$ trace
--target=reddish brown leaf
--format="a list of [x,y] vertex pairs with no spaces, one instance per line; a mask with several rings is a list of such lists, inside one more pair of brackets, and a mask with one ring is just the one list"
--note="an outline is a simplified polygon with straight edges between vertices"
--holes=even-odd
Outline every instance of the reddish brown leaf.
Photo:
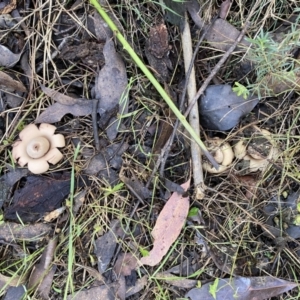
[[[154,266],[158,264],[169,249],[170,247],[179,235],[181,230],[185,223],[188,214],[189,208],[189,198],[174,192],[163,208],[158,218],[155,226],[152,232],[152,235],[154,239],[153,248],[150,252],[148,256],[141,258],[141,264],[146,265]],[[187,181],[187,182],[181,185],[185,191],[189,188],[190,180]]]

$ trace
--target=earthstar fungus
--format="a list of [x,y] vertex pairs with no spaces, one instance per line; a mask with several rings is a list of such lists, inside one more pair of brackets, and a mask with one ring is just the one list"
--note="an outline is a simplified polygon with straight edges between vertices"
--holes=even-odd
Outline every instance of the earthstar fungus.
[[218,170],[213,167],[209,162],[205,161],[203,163],[203,169],[208,172],[210,173],[214,173],[215,174],[220,173],[228,169],[230,166],[234,158],[234,154],[232,149],[229,143],[224,141],[224,140],[217,137],[209,139],[207,139],[206,144],[208,148],[208,149],[212,154],[215,160],[220,164]]
[[12,156],[15,162],[18,162],[19,165],[23,167],[28,163],[28,170],[35,174],[40,174],[46,172],[49,168],[49,163],[54,164],[58,163],[63,157],[62,153],[56,147],[65,147],[65,140],[63,134],[54,134],[56,127],[50,124],[42,123],[38,128],[35,124],[31,124],[27,126],[20,132],[19,136],[20,140],[16,141],[13,145]]

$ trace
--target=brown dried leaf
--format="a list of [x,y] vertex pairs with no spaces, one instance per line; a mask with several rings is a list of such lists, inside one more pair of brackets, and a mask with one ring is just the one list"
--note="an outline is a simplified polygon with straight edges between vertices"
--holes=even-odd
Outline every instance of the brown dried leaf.
[[[152,231],[152,235],[154,239],[153,248],[149,253],[149,255],[141,258],[141,264],[144,265],[154,266],[158,264],[169,249],[170,247],[179,235],[181,230],[185,223],[188,214],[189,208],[189,198],[174,192],[163,208]],[[190,180],[187,181],[187,182],[181,185],[186,192],[189,187]]]
[[90,115],[92,112],[92,101],[88,101],[87,100],[86,105],[81,105],[75,104],[71,106],[69,105],[65,105],[58,103],[56,103],[48,107],[35,121],[35,123],[52,123],[59,122],[63,116],[69,113],[73,115],[74,116],[81,116]]
[[110,225],[110,230],[102,236],[95,240],[95,248],[94,252],[97,257],[98,261],[98,270],[100,274],[103,274],[106,270],[114,254],[115,249],[117,245],[117,240],[118,234],[117,236],[115,232],[116,228],[120,225],[118,220],[113,220]]
[[[211,46],[215,48],[223,51],[227,51],[235,41],[241,32],[238,30],[232,25],[226,21],[222,19],[216,19],[212,26],[207,33],[205,37],[207,41]],[[245,49],[250,46],[250,43],[244,38],[243,38],[236,48],[238,50]]]
[[71,114],[74,116],[83,116],[87,115],[92,114],[93,106],[93,100],[81,99],[76,99],[41,85],[41,88],[45,94],[54,100],[58,102],[50,106],[36,119],[35,123],[54,123],[60,121],[63,116],[67,114]]
[[48,88],[43,85],[41,85],[41,88],[44,93],[52,99],[56,101],[61,104],[69,106],[76,105],[74,104],[81,105],[87,105],[87,102],[90,100],[84,99],[75,99],[72,97],[65,95],[50,88]]
[[14,223],[6,222],[0,225],[0,240],[3,240],[7,242],[13,242],[25,240],[27,241],[30,240],[35,240],[42,239],[52,231],[52,227],[48,224],[38,223],[39,224],[29,225],[22,225]]
[[173,275],[173,274],[166,272],[162,272],[164,273],[158,273],[156,274],[156,278],[161,280],[161,279],[165,281],[171,285],[181,288],[188,289],[192,288],[196,286],[198,281],[196,280],[189,279]]
[[249,300],[259,300],[268,299],[277,296],[294,288],[298,285],[292,282],[287,281],[269,276],[265,276],[263,277],[239,277],[223,279],[219,279],[217,287],[215,289],[216,293],[214,298],[210,290],[213,283],[208,283],[204,285],[200,288],[195,288],[189,291],[185,296],[190,298],[192,300],[212,300],[219,299],[234,300],[238,299]]
[[22,82],[15,80],[4,72],[2,71],[0,71],[0,89],[9,92],[16,92],[14,91],[23,92],[27,92],[27,90],[25,86],[24,86]]
[[96,287],[87,290],[83,290],[75,293],[75,295],[71,295],[67,296],[67,300],[89,300],[93,299],[102,300],[113,300],[117,299],[115,293],[114,289],[104,285]]
[[19,60],[21,56],[22,53],[16,54],[15,54],[12,52],[6,47],[2,45],[0,45],[0,54],[1,52],[0,61],[0,66],[4,67],[8,67],[9,68],[15,66],[15,65]]
[[39,285],[37,289],[39,294],[42,299],[49,299],[49,293],[51,288],[53,277],[57,266],[52,266],[49,271],[49,267],[53,259],[56,248],[57,243],[57,239],[53,239],[49,241],[47,246],[44,250],[41,257],[40,262],[36,265],[34,267],[29,279],[28,288],[31,289]]
[[[100,100],[99,101],[98,108],[98,113],[102,116],[112,109],[117,105],[119,105],[119,113],[122,115],[127,113],[128,109],[128,101],[127,97],[122,99],[122,95],[124,96],[126,93],[127,82],[128,83],[125,65],[120,55],[116,51],[114,45],[113,40],[107,40],[103,49],[103,53],[105,58],[105,65],[100,71],[96,79],[95,90],[96,99]],[[109,126],[107,130],[107,134],[110,140],[114,139],[117,134],[119,125],[116,118],[112,118],[109,123]]]
[[1,9],[0,10],[0,14],[7,14],[11,13],[11,11],[15,9],[17,5],[17,0],[10,0],[9,3],[8,3]]
[[236,175],[235,178],[241,185],[241,187],[245,188],[246,192],[245,194],[246,198],[251,199],[254,197],[255,197],[258,183],[258,181],[255,177],[250,175],[240,176]]
[[16,191],[13,198],[13,204],[5,209],[4,215],[5,219],[17,222],[21,219],[24,223],[33,222],[41,218],[46,213],[52,211],[61,206],[62,200],[63,202],[70,192],[70,177],[58,179],[36,176],[28,176],[27,181],[24,187]]
[[149,37],[146,43],[145,52],[147,58],[150,65],[156,72],[156,76],[164,82],[168,81],[169,75],[169,69],[172,69],[172,65],[170,60],[168,56],[169,52],[169,43],[168,32],[165,24],[161,23],[150,28]]
[[131,275],[132,270],[136,270],[135,269],[137,266],[138,262],[136,257],[131,253],[121,253],[118,257],[118,258],[114,266],[114,270],[118,276],[120,275],[127,276]]
[[222,2],[220,8],[219,12],[219,16],[220,18],[225,20],[228,14],[232,3],[231,4],[231,0],[226,0]]
[[135,294],[142,290],[147,284],[148,282],[148,275],[147,277],[146,275],[141,278],[137,280],[134,286],[128,288],[126,292],[126,298],[130,297],[130,296]]

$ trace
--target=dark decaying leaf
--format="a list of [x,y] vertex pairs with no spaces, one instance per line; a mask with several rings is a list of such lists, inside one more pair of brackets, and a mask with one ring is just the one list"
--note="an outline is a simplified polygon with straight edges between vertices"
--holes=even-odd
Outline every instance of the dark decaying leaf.
[[53,277],[57,266],[53,266],[49,269],[50,265],[52,262],[56,248],[57,243],[57,239],[53,239],[49,241],[49,242],[43,252],[39,264],[35,265],[29,279],[28,286],[29,290],[30,289],[37,287],[37,291],[41,299],[49,299],[49,294],[52,284]]
[[20,285],[16,287],[11,287],[8,289],[6,294],[3,300],[20,300],[24,299],[24,298],[26,291],[24,286],[22,285]]
[[119,177],[122,182],[124,182],[127,187],[131,192],[132,194],[140,199],[144,200],[149,198],[150,196],[151,198],[151,191],[142,184],[133,172],[132,174],[132,178],[128,178],[121,174],[119,174]]
[[0,45],[0,54],[1,52],[0,59],[0,66],[4,67],[8,67],[8,68],[12,67],[18,62],[20,58],[22,53],[16,54],[15,54],[9,50],[9,49],[2,45]]
[[0,225],[0,240],[3,240],[7,242],[10,242],[34,240],[39,241],[37,240],[42,239],[52,231],[52,227],[48,224],[38,223],[39,224],[29,225],[23,225],[14,223],[6,222]]
[[[120,55],[116,52],[113,40],[109,39],[105,44],[103,49],[103,53],[105,58],[105,65],[100,71],[96,79],[95,90],[95,97],[99,100],[98,109],[98,113],[102,116],[112,109],[117,105],[119,105],[119,113],[122,115],[127,113],[128,109],[128,101],[126,93],[126,87],[128,82],[127,78],[126,69],[123,61]],[[111,118],[107,132],[108,137],[111,141],[116,137],[118,130],[119,126],[117,118]]]
[[98,270],[100,274],[103,274],[106,270],[109,265],[112,258],[117,245],[117,240],[118,236],[116,232],[117,228],[119,225],[119,221],[117,220],[112,220],[111,222],[109,231],[102,236],[95,240],[95,248],[94,252],[97,257],[98,261]]
[[103,153],[99,152],[101,153],[99,153],[92,157],[87,167],[84,171],[85,174],[90,175],[95,175],[99,172],[103,170],[106,170],[108,166],[108,163]]
[[202,97],[200,103],[200,108],[201,122],[204,128],[208,129],[223,130],[229,130],[237,125],[241,117],[249,113],[256,105],[260,101],[256,96],[251,96],[245,99],[241,96],[237,96],[237,95],[232,89],[230,85],[224,84],[226,85],[214,85],[210,86],[206,89],[205,93]]
[[[188,214],[189,208],[189,198],[175,192],[172,195],[163,208],[159,215],[156,223],[153,229],[152,233],[153,239],[154,237],[153,249],[150,251],[148,256],[142,257],[140,261],[142,265],[146,265],[153,266],[157,265],[168,251],[171,246],[180,234],[181,230],[185,223]],[[181,185],[186,192],[189,187],[190,180],[185,183]]]
[[199,15],[199,13],[201,10],[200,4],[195,0],[191,0],[193,1],[188,1],[186,4],[186,8],[195,24],[199,29],[203,29],[204,27],[204,23],[202,19]]
[[35,123],[52,123],[59,122],[63,116],[70,113],[74,116],[81,116],[90,115],[92,112],[92,101],[87,101],[87,105],[81,105],[75,104],[71,106],[69,105],[65,105],[58,103],[56,103],[48,107],[35,121]]
[[10,29],[17,25],[17,23],[15,19],[10,16],[12,15],[6,14],[1,14],[0,17],[0,29]]
[[147,275],[144,275],[144,276],[136,281],[135,285],[127,289],[126,294],[126,299],[131,296],[137,293],[143,289],[148,283],[148,279]]
[[28,169],[22,168],[15,168],[17,169],[13,169],[9,172],[0,177],[0,210],[2,207],[3,203],[7,200],[8,200],[11,190],[15,183],[28,174]]
[[179,26],[179,28],[180,28],[182,32],[184,28],[184,16],[186,8],[186,1],[178,1],[168,0],[164,0],[164,3],[167,9],[166,10],[166,20],[172,24],[175,25]]
[[89,300],[93,299],[102,300],[113,300],[117,299],[115,293],[114,289],[106,285],[101,285],[103,286],[94,287],[87,290],[84,290],[77,292],[73,295],[69,295],[66,300]]
[[102,177],[106,178],[106,179],[110,178],[110,174],[109,173],[113,171],[110,167],[115,168],[113,169],[118,170],[121,168],[123,160],[121,156],[128,147],[129,146],[127,143],[119,144],[121,143],[116,143],[111,145],[110,145],[104,149],[101,150],[101,152],[92,157],[89,163],[87,168],[84,170],[85,174],[91,175],[95,175],[99,173],[100,172]]
[[13,197],[13,204],[6,208],[4,214],[5,219],[17,222],[19,222],[19,217],[24,223],[33,222],[41,218],[46,213],[58,208],[68,195],[70,191],[70,177],[55,179],[47,177],[33,176],[28,176],[24,187],[16,191]]
[[16,91],[25,93],[27,90],[25,86],[24,86],[22,82],[15,80],[4,72],[2,71],[0,71],[0,89],[9,92],[14,92]]
[[213,283],[208,283],[204,285],[200,288],[196,288],[189,291],[185,296],[190,298],[192,300],[212,300],[219,299],[234,300],[238,299],[249,300],[259,300],[268,299],[277,296],[294,288],[298,285],[292,282],[287,281],[269,276],[265,276],[263,277],[253,277],[249,278],[243,277],[239,277],[224,279],[219,279],[218,284],[213,290],[215,291],[215,295],[213,296],[214,292],[211,291]]

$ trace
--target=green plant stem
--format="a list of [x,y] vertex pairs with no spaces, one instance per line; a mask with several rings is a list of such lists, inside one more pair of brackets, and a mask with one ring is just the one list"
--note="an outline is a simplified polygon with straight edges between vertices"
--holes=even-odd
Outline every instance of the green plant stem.
[[204,144],[196,133],[187,121],[185,117],[180,112],[168,95],[163,88],[148,69],[142,61],[138,56],[133,49],[122,35],[116,26],[101,6],[97,0],[90,0],[90,3],[95,6],[98,12],[111,29],[122,45],[124,49],[128,52],[131,57],[141,70],[153,85],[161,96],[165,101],[176,116],[180,121],[185,128],[200,147],[203,153],[208,159],[217,170],[219,166],[213,157],[208,151]]

